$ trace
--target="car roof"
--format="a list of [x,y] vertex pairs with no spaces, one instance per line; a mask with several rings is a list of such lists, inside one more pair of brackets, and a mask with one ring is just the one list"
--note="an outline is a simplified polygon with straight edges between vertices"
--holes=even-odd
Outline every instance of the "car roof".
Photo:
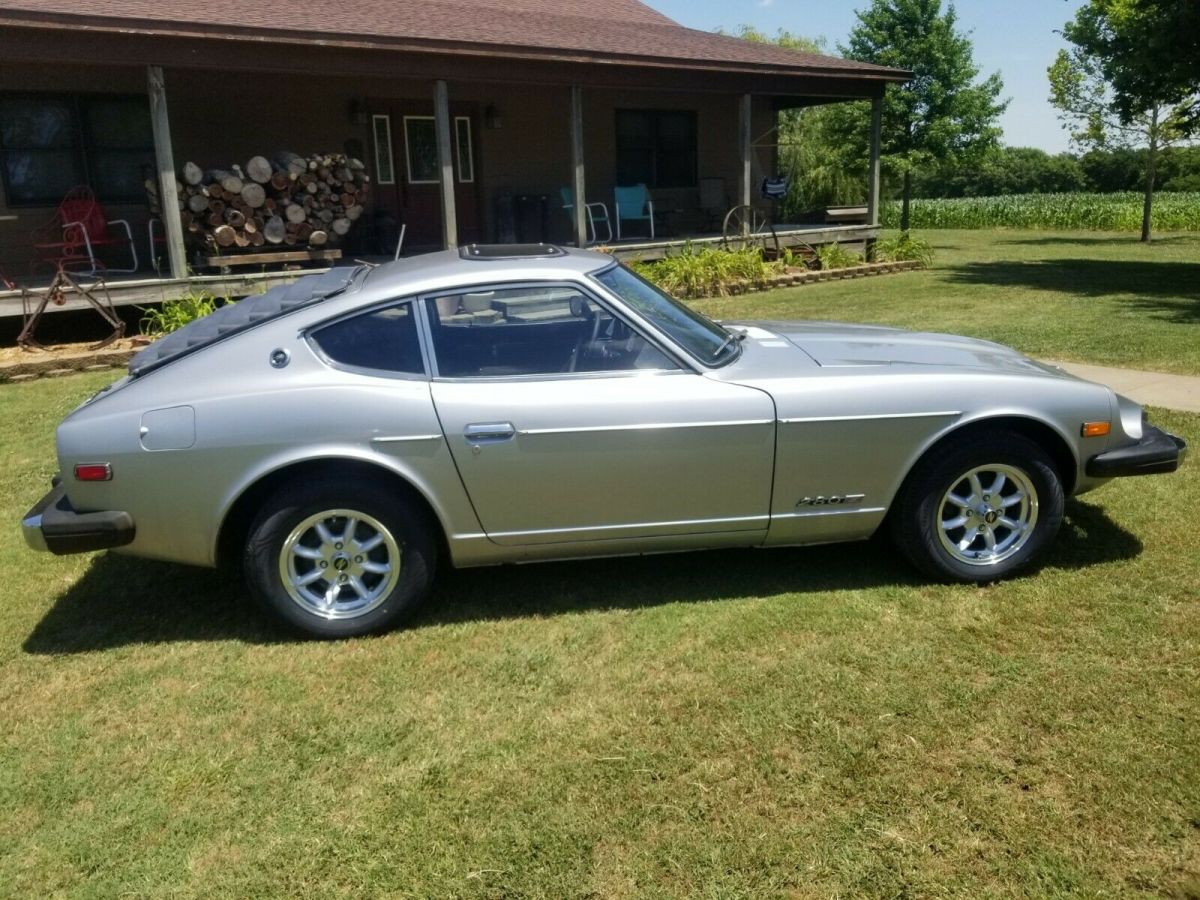
[[299,309],[338,296],[354,295],[364,303],[373,302],[383,295],[397,296],[451,290],[481,283],[520,280],[570,280],[611,266],[614,258],[603,253],[544,245],[468,245],[457,249],[425,254],[371,267],[337,267],[219,308],[214,312],[162,338],[136,354],[129,362],[129,373],[137,377],[243,331],[271,321]]
[[364,282],[363,290],[372,292],[407,293],[437,291],[480,282],[529,279],[534,280],[574,279],[609,267],[614,261],[612,256],[598,252],[544,244],[522,245],[486,245],[470,244],[461,248],[419,255],[373,267]]

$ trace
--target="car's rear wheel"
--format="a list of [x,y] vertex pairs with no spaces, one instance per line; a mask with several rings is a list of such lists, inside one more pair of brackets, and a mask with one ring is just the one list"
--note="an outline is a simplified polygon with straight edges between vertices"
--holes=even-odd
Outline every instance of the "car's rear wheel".
[[287,485],[266,503],[251,527],[244,556],[245,574],[257,597],[267,609],[292,626],[319,637],[334,638],[377,632],[396,626],[414,610],[427,593],[435,566],[437,545],[426,512],[403,493],[380,486],[351,485],[325,480]]
[[940,580],[981,583],[1000,579],[1032,563],[1054,538],[1061,524],[1065,500],[1061,480],[1052,459],[1038,444],[1019,434],[999,431],[970,433],[960,445],[944,444],[920,461],[902,489],[891,518],[895,542],[918,569]]

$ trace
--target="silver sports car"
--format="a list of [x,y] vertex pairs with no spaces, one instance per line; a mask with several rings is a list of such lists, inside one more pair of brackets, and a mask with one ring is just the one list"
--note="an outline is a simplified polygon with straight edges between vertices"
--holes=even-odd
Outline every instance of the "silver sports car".
[[828,323],[712,322],[602,254],[535,245],[472,246],[377,267],[339,268],[231,305],[147,347],[131,361],[127,375],[71,412],[56,431],[60,478],[22,522],[29,545],[60,554],[112,548],[135,555],[206,566],[238,560],[257,598],[290,624],[322,637],[379,631],[404,619],[427,593],[436,568],[725,547],[772,547],[865,539],[886,526],[905,556],[932,579],[992,581],[1032,562],[1056,536],[1067,496],[1092,490],[1111,477],[1175,471],[1186,449],[1183,441],[1148,424],[1138,404],[996,344],[958,337]]

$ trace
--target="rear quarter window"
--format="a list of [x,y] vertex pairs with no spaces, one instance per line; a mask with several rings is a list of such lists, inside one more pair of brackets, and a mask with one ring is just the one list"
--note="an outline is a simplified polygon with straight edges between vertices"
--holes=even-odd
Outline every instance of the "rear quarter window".
[[310,339],[329,360],[337,365],[386,373],[421,375],[425,372],[412,303],[406,302],[359,314],[319,328],[310,333]]

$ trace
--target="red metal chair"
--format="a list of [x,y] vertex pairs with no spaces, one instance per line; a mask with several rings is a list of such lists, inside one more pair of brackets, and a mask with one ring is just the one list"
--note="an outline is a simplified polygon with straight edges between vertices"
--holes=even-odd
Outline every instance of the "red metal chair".
[[[89,275],[96,275],[99,271],[122,272],[136,272],[138,268],[138,257],[129,222],[123,219],[108,220],[104,209],[89,187],[81,186],[70,189],[61,202],[53,219],[33,234],[34,259],[32,265],[34,269],[41,265],[50,265],[59,270],[76,271]],[[97,255],[97,250],[114,246],[128,246],[133,266],[127,269],[108,268]],[[122,226],[124,234],[117,230],[113,231],[113,226]]]

